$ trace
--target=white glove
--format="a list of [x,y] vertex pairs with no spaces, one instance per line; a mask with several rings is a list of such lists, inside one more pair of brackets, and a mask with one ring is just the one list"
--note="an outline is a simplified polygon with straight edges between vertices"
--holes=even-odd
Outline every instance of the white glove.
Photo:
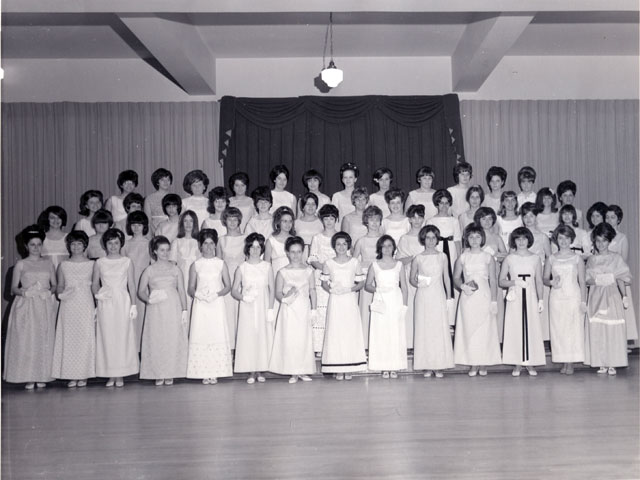
[[386,307],[385,302],[378,298],[374,298],[374,299],[370,305],[370,311],[375,313],[384,314],[386,311]]
[[509,288],[507,293],[506,297],[505,297],[508,302],[512,302],[515,301],[516,297],[516,294],[514,288]]
[[519,278],[518,278],[514,280],[514,286],[520,288],[527,288],[527,284],[526,281]]
[[432,279],[430,276],[418,275],[417,280],[418,278],[418,287],[426,287],[430,286]]
[[112,298],[112,291],[111,287],[106,286],[102,286],[95,296],[96,300],[108,300]]
[[41,291],[37,292],[38,297],[42,299],[42,300],[46,300],[52,297],[53,295],[51,291],[49,290],[39,290]]
[[581,302],[580,305],[579,310],[580,308],[580,313],[584,313],[583,314],[587,312],[587,306],[586,302]]
[[242,300],[241,301],[245,303],[251,303],[255,301],[256,300],[256,296],[254,295],[248,294],[242,296]]
[[189,318],[188,312],[187,310],[183,310],[181,314],[181,323],[185,328],[188,324]]
[[75,294],[76,290],[76,286],[67,286],[64,291],[58,294],[58,299],[61,300],[65,300],[71,297]]
[[276,314],[275,309],[272,308],[267,310],[267,315],[266,320],[268,323],[272,323],[275,322],[276,318]]
[[597,274],[595,277],[595,285],[600,286],[607,286],[611,285],[615,283],[615,276],[611,273],[605,273],[601,274]]
[[138,316],[137,307],[136,305],[131,305],[129,315],[130,320],[132,320],[136,318]]
[[168,296],[165,290],[162,289],[152,290],[151,292],[148,299],[147,303],[151,305],[154,304],[160,303],[164,301],[168,298]]
[[497,301],[492,301],[490,304],[490,310],[489,308],[490,313],[494,315],[498,313],[498,306]]
[[630,303],[628,298],[626,295],[622,297],[622,304],[624,308],[624,309],[628,309],[630,307]]
[[542,313],[544,309],[544,300],[540,299],[542,300],[538,300],[537,308],[538,312],[538,313]]
[[460,286],[462,292],[468,296],[472,295],[474,293],[474,289],[470,286],[466,284],[462,284],[461,287]]
[[213,292],[207,289],[202,290],[198,291],[195,294],[195,298],[199,300],[204,302],[209,303],[213,302],[218,296],[216,292]]

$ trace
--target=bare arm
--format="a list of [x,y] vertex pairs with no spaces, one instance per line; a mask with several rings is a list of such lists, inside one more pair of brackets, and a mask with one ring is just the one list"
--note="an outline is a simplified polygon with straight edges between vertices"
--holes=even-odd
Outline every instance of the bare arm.
[[269,309],[273,309],[274,305],[275,295],[275,282],[272,268],[270,266],[269,268],[268,278],[269,300]]
[[284,281],[280,272],[278,272],[275,279],[275,297],[278,301],[282,301],[284,297],[283,289],[284,287]]
[[189,295],[189,296],[194,297],[195,295],[197,284],[197,276],[195,267],[195,263],[196,262],[192,263],[189,269],[189,281],[187,291]]
[[99,265],[97,261],[94,264],[93,270],[92,281],[92,287],[91,287],[93,295],[96,295],[100,289],[100,278]]
[[234,299],[241,301],[242,299],[242,294],[241,290],[242,286],[242,274],[241,267],[238,267],[235,272],[232,289],[231,290],[231,294]]
[[314,272],[311,272],[309,278],[309,293],[311,305],[311,309],[314,310],[317,308],[317,296],[315,282],[315,276]]
[[369,292],[370,293],[375,293],[376,289],[375,282],[375,275],[374,271],[373,262],[369,267],[365,283],[365,291]]
[[218,292],[217,291],[218,296],[223,296],[230,292],[232,287],[232,286],[229,273],[228,268],[226,264],[223,264],[223,268],[221,273],[222,277],[223,289]]
[[136,285],[134,275],[133,266],[132,262],[129,262],[129,266],[127,270],[127,281],[129,294],[130,296],[131,304],[135,306],[136,296]]
[[58,268],[57,275],[57,293],[59,294],[63,292],[65,288],[65,280],[63,270],[62,268]]
[[21,275],[24,268],[23,260],[19,260],[16,264],[13,271],[12,277],[11,290],[12,294],[20,296],[23,295],[26,289],[19,287],[21,278]]
[[138,289],[138,296],[143,302],[147,303],[149,299],[149,266],[143,272],[140,278]]
[[537,264],[536,262],[535,279],[536,290],[538,297],[538,299],[541,300],[543,299],[543,293],[542,270],[542,266],[540,261],[539,258]]
[[406,306],[408,305],[408,289],[406,281],[406,275],[405,266],[404,263],[401,267],[400,272],[400,288],[402,293],[403,301],[403,305]]
[[489,283],[491,295],[491,301],[494,302],[497,300],[498,289],[497,285],[496,264],[495,259],[494,261],[493,256],[490,260],[488,268],[489,270]]
[[182,310],[185,311],[189,308],[188,307],[185,289],[184,281],[184,277],[181,270],[177,269],[176,271],[177,279],[177,286],[178,294],[180,299]]
[[416,260],[417,256],[411,261],[409,280],[410,284],[415,288],[418,288],[418,265]]

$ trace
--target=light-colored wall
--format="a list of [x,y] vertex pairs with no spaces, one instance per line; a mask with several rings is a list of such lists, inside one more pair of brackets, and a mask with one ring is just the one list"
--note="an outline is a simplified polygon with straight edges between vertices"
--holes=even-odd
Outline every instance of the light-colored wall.
[[[6,102],[48,102],[71,101],[81,102],[142,101],[199,101],[216,100],[225,95],[260,97],[286,97],[306,95],[321,95],[312,82],[323,66],[320,58],[282,58],[278,59],[217,59],[216,96],[191,97],[140,59],[4,59],[5,78],[2,82],[2,100]],[[461,99],[489,100],[510,99],[638,99],[639,60],[632,56],[585,56],[563,57],[507,56],[502,60],[477,93],[460,93]],[[337,64],[345,71],[345,81],[327,95],[437,95],[451,92],[451,71],[449,57],[347,58],[337,58]]]

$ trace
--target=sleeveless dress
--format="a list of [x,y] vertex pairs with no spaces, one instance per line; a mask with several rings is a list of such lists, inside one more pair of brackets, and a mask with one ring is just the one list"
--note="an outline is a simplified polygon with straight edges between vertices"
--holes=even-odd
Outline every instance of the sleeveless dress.
[[380,192],[375,192],[370,195],[368,205],[371,206],[376,206],[381,209],[384,218],[391,214],[388,205],[384,197],[384,194],[378,193]]
[[[326,316],[329,294],[321,287],[321,278],[322,270],[320,269],[314,271],[316,281],[317,311],[317,315],[313,320],[313,338],[314,352],[322,352],[325,334]],[[331,246],[331,237],[320,233],[313,237],[310,247],[309,255],[307,262],[317,261],[323,264],[329,259],[335,257],[335,252]]]
[[[322,373],[328,373],[357,372],[366,370],[366,363],[361,320],[357,300],[356,291],[339,295],[330,293],[327,309],[327,316],[324,346],[322,357]],[[358,260],[351,258],[345,263],[341,265],[331,258],[325,263],[333,287],[350,287],[362,279],[362,270]]]
[[394,371],[407,369],[407,353],[405,323],[402,294],[399,284],[402,272],[402,263],[398,261],[394,267],[387,270],[381,268],[377,262],[372,263],[375,278],[376,288],[374,295],[374,302],[384,305],[384,313],[371,310],[369,345],[369,362],[368,369],[376,371]]
[[227,229],[222,223],[221,219],[212,219],[209,217],[202,222],[200,230],[205,228],[212,229],[216,230],[219,238],[227,234]]
[[66,233],[62,238],[57,240],[52,240],[46,237],[43,243],[41,253],[42,257],[49,258],[53,264],[56,269],[61,262],[69,257],[69,254],[67,250],[65,241],[66,237]]
[[[370,315],[370,305],[373,298],[373,293],[367,292],[364,288],[360,290],[358,302],[361,318],[365,349],[369,349]],[[371,264],[376,258],[376,244],[379,237],[369,237],[365,236],[359,240],[360,246],[360,264],[362,268],[362,273],[366,275]]]
[[482,206],[484,206],[493,209],[497,216],[498,214],[501,204],[500,199],[500,195],[499,197],[494,199],[494,198],[487,194],[482,204]]
[[344,217],[355,210],[355,206],[351,203],[351,193],[346,193],[343,189],[341,191],[334,193],[331,198],[331,203],[338,208],[339,214],[339,220],[335,223],[341,222]]
[[512,231],[519,227],[523,226],[521,218],[519,216],[515,218],[510,220],[505,220],[502,216],[497,216],[496,223],[499,229],[500,235],[506,247],[507,251],[509,251],[509,237]]
[[[236,270],[241,263],[245,261],[244,248],[244,241],[247,235],[232,236],[226,235],[219,238],[219,244],[222,255],[222,259],[226,264],[232,284],[235,277]],[[238,315],[238,310],[239,302],[232,297],[230,292],[224,296],[226,309],[227,325],[227,329],[231,350],[235,349]]]
[[247,224],[250,219],[256,214],[256,210],[253,201],[250,197],[244,196],[241,201],[235,196],[229,198],[229,206],[237,208],[241,211],[242,215],[242,219],[240,225],[240,229],[243,233]]
[[312,240],[315,235],[321,233],[323,230],[323,225],[319,218],[316,217],[316,219],[312,221],[303,221],[299,218],[295,220],[295,230],[297,235],[303,238],[304,242],[306,246],[310,246]]
[[106,252],[101,245],[101,241],[102,235],[97,234],[91,237],[90,237],[88,242],[88,246],[86,250],[86,254],[89,259],[96,259],[106,257]]
[[267,240],[273,233],[273,218],[271,217],[265,219],[261,219],[254,215],[248,222],[245,229],[245,234],[256,232],[262,234]]
[[287,191],[279,191],[273,190],[271,191],[273,202],[271,209],[270,207],[269,213],[273,214],[279,207],[284,206],[291,208],[294,214],[294,218],[295,218],[297,207],[297,200],[295,196],[291,193]]
[[[543,297],[544,309],[539,315],[541,326],[542,335],[544,341],[550,341],[550,335],[549,312],[548,304],[550,291],[550,287],[543,285]],[[534,244],[528,249],[540,258],[543,271],[546,260],[546,254],[544,250],[544,242],[548,240],[548,237],[543,232],[537,231],[532,231],[534,238]]]
[[358,240],[366,235],[368,231],[366,226],[362,222],[362,218],[361,214],[358,219],[357,212],[353,211],[355,215],[351,216],[351,214],[344,218],[349,218],[348,226],[346,229],[343,221],[342,230],[349,234],[352,240],[352,245],[354,245]]
[[311,305],[309,296],[310,280],[315,281],[312,267],[301,269],[282,268],[279,273],[282,277],[284,294],[294,286],[298,292],[291,304],[282,303],[277,318],[273,345],[268,370],[274,373],[286,375],[302,375],[315,373],[316,367],[312,338],[312,327],[310,319]]
[[124,207],[123,199],[119,198],[119,197],[115,195],[110,197],[109,202],[110,200],[110,211],[111,211],[114,223],[126,219],[127,213]]
[[[414,303],[416,292],[416,288],[411,285],[409,281],[410,273],[410,262],[405,267],[406,284],[408,291],[408,305],[405,322],[406,340],[407,348],[410,349],[414,347]],[[396,257],[398,260],[406,258],[412,258],[424,251],[424,247],[420,244],[418,235],[405,234],[401,237],[398,246]]]
[[382,232],[392,237],[397,245],[401,237],[409,232],[411,228],[408,218],[404,217],[400,220],[393,220],[387,217],[383,219],[382,224]]
[[491,296],[489,281],[489,266],[492,256],[486,252],[473,253],[465,250],[459,258],[460,263],[463,268],[464,282],[474,281],[478,285],[478,289],[470,295],[463,293],[460,296],[459,312],[460,316],[457,323],[454,347],[454,358],[456,364],[480,366],[501,364],[500,348],[496,328],[495,315],[490,312]]
[[73,262],[65,261],[60,264],[59,270],[64,274],[65,289],[74,288],[72,295],[60,301],[54,349],[52,374],[53,378],[75,380],[95,377],[96,332],[94,299],[91,290],[94,261]]
[[462,187],[458,185],[453,185],[455,186],[448,187],[447,190],[452,196],[452,202],[450,212],[456,219],[464,212],[469,209],[469,205],[466,200],[466,196],[468,188]]
[[446,294],[442,279],[443,273],[447,268],[447,258],[442,252],[432,255],[417,255],[414,260],[417,264],[418,275],[431,278],[429,285],[419,286],[416,291],[414,306],[415,328],[413,370],[440,370],[455,367],[453,349],[449,326],[446,301]]
[[285,244],[277,239],[273,237],[269,237],[268,241],[271,246],[271,262],[273,271],[275,276],[281,268],[289,264],[289,261],[285,249]]
[[272,267],[268,262],[262,261],[257,264],[251,264],[247,262],[242,263],[238,268],[242,275],[242,286],[243,292],[251,291],[255,298],[250,302],[241,301],[239,307],[238,328],[236,346],[234,372],[259,372],[268,371],[274,336],[274,324],[268,321],[269,298],[268,287],[269,276],[272,275]]
[[[615,282],[609,285],[591,285],[589,289],[587,320],[585,324],[585,364],[597,367],[623,367],[628,365],[627,350],[627,340],[623,306],[621,296],[617,286]],[[629,282],[632,278],[628,267],[620,255],[615,253],[610,253],[606,255],[594,255],[589,258],[586,265],[586,279],[593,281],[601,274],[612,274],[616,280],[620,279]]]
[[138,357],[134,325],[129,316],[131,304],[127,286],[127,273],[132,261],[126,257],[112,259],[104,257],[96,261],[102,286],[101,290],[107,298],[97,301],[96,362],[96,377],[122,377],[138,373],[139,369]]
[[[506,291],[498,286],[497,295],[498,312],[496,315],[496,326],[499,344],[502,344],[503,340],[505,305],[505,299]],[[499,262],[497,257],[498,251],[491,246],[485,244],[482,250],[490,254],[494,258],[497,273],[498,275],[501,267],[501,262]]]
[[[627,295],[629,302],[629,308],[623,310],[627,335],[627,340],[638,340],[638,329],[637,320],[634,307],[633,294],[633,290],[629,282],[625,282],[625,294]],[[628,243],[626,235],[618,230],[616,230],[616,235],[609,245],[609,251],[620,254],[622,253],[622,243]]]
[[549,238],[550,238],[552,233],[559,224],[559,216],[558,212],[553,212],[548,214],[542,213],[537,214],[537,228]]
[[[151,262],[149,247],[149,240],[143,237],[138,239],[134,237],[126,241],[125,245],[122,247],[121,254],[131,259],[134,271],[134,277],[136,284],[136,289],[139,284],[140,278],[144,270],[148,267]],[[139,353],[141,347],[143,325],[145,321],[145,315],[147,304],[136,295],[136,304],[138,315],[134,321],[137,348]]]
[[[539,316],[537,309],[538,301],[534,277],[535,277],[536,267],[540,262],[539,256],[535,255],[523,256],[511,254],[505,258],[504,263],[508,261],[511,279],[521,278],[517,276],[523,274],[530,275],[525,279],[526,285],[526,297],[523,296],[523,289],[519,287],[512,287],[516,298],[512,301],[507,301],[505,315],[503,351],[503,359],[502,363],[510,365],[522,365],[527,366],[546,365],[546,360]],[[526,342],[523,338],[525,319],[527,327],[526,332]],[[526,299],[526,309],[523,307],[525,297]]]
[[82,231],[86,233],[88,237],[90,237],[96,234],[96,230],[92,227],[91,222],[87,217],[81,217],[75,225],[74,228],[75,231]]
[[[197,239],[184,237],[182,238],[177,238],[172,241],[169,259],[174,262],[182,272],[185,291],[187,290],[189,282],[189,274],[191,265],[201,256]],[[189,319],[191,316],[193,298],[187,294],[187,309],[189,313]]]
[[157,236],[165,236],[171,243],[177,238],[179,225],[178,221],[172,221],[168,219],[168,220],[159,223],[154,235]]
[[438,211],[433,202],[433,194],[435,190],[431,192],[423,192],[417,189],[408,193],[413,205],[423,205],[425,208],[425,221],[427,221],[431,218],[437,215]]
[[182,307],[178,291],[178,282],[182,281],[182,273],[174,264],[168,267],[155,263],[147,268],[149,279],[149,291],[163,290],[168,297],[163,301],[148,305],[146,312],[145,325],[142,340],[140,375],[140,379],[159,379],[182,378],[186,377],[188,346],[188,329],[181,323]]
[[[188,344],[187,378],[194,378],[198,379],[228,377],[232,376],[232,358],[226,319],[225,302],[223,298],[219,297],[210,302],[194,299],[191,317],[190,334]],[[224,262],[218,258],[207,258],[201,257],[194,262],[194,267],[196,274],[196,292],[209,292],[216,293],[223,289],[222,276]]]
[[149,228],[152,235],[155,231],[160,223],[168,219],[168,217],[164,212],[162,206],[162,198],[170,192],[161,192],[159,190],[147,196],[144,201],[144,209],[146,214],[147,212],[149,219]]
[[584,329],[585,315],[580,312],[581,294],[578,279],[578,262],[582,261],[580,255],[575,254],[569,258],[558,258],[555,254],[547,260],[551,263],[552,275],[554,279],[560,278],[560,286],[556,288],[551,288],[549,300],[550,334],[551,343],[552,361],[560,363],[573,362],[584,362],[584,343],[585,333]]
[[192,210],[196,215],[198,220],[197,222],[200,226],[204,220],[209,217],[208,206],[208,196],[195,197],[193,196],[189,196],[182,199],[182,214],[188,210]]
[[56,303],[49,290],[51,261],[36,261],[22,260],[24,266],[20,282],[22,288],[31,289],[29,296],[16,296],[10,309],[4,353],[4,380],[11,383],[38,382],[47,382],[52,381],[52,364],[55,336],[56,312],[55,307]]

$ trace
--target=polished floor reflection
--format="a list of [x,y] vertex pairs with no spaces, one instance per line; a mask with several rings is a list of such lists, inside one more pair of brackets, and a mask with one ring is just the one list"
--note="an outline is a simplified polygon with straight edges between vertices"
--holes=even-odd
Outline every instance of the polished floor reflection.
[[349,382],[317,377],[310,383],[287,384],[287,379],[270,379],[264,384],[247,385],[243,380],[223,381],[214,386],[182,381],[172,386],[156,387],[151,383],[128,382],[123,389],[107,389],[95,383],[86,388],[69,390],[61,383],[36,392],[4,385],[2,395],[2,478],[11,479],[200,479],[263,478],[298,479],[359,478],[577,479],[640,478],[639,447],[639,402],[638,355],[631,357],[631,368],[621,369],[616,377],[596,375],[593,370],[579,370],[572,377],[543,371],[539,376],[514,378],[506,372],[471,378],[463,374],[450,374],[441,379],[402,374],[398,380],[384,380],[377,376],[358,377]]

